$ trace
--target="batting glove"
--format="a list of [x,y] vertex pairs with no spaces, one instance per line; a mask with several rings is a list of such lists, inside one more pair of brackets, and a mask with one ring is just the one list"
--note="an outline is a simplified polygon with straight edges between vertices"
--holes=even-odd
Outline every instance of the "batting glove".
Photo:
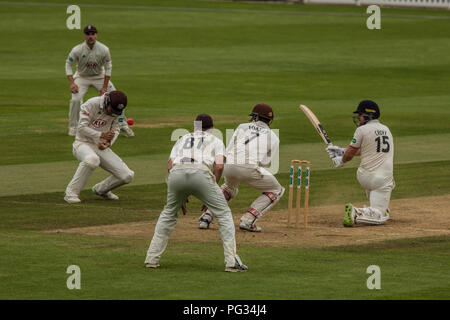
[[335,158],[337,156],[342,156],[344,153],[346,149],[345,148],[341,148],[338,146],[331,145],[326,147],[326,151],[329,153],[330,157],[331,158]]
[[335,167],[336,168],[340,168],[344,166],[344,163],[342,159],[342,156],[335,156],[337,157],[333,157],[332,160]]

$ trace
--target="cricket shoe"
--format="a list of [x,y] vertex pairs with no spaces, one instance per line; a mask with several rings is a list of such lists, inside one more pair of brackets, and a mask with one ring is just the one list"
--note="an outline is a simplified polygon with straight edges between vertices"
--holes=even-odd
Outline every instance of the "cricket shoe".
[[345,208],[345,215],[343,223],[344,227],[352,227],[355,223],[356,211],[352,204],[350,203],[348,203]]
[[248,271],[248,267],[241,262],[240,259],[235,258],[235,265],[231,267],[227,267],[225,268],[225,272],[244,272]]
[[132,129],[127,126],[125,127],[121,127],[121,130],[126,137],[134,137],[135,134],[134,133]]
[[75,127],[70,127],[68,133],[69,136],[76,136],[77,128]]
[[246,223],[245,221],[241,219],[239,227],[240,229],[252,232],[261,232],[262,229],[254,224],[256,223],[250,224]]
[[160,264],[156,263],[157,264],[153,263],[145,263],[145,268],[151,268],[155,269],[160,267]]
[[106,192],[108,193],[101,194],[96,190],[96,186],[95,185],[92,189],[93,193],[104,198],[106,200],[119,200],[119,197],[111,192],[111,191]]
[[79,203],[82,201],[76,196],[65,196],[64,199],[67,203],[72,204]]
[[209,229],[210,224],[212,223],[213,219],[212,215],[207,212],[206,212],[200,217],[199,222],[199,229]]

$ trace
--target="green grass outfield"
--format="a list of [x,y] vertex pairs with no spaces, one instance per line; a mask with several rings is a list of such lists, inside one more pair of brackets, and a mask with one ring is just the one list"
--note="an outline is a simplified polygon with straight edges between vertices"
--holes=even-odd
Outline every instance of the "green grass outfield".
[[[272,127],[279,129],[281,142],[278,180],[287,187],[289,162],[296,157],[312,161],[310,206],[364,202],[365,196],[355,177],[357,160],[338,170],[333,168],[321,140],[298,106],[302,102],[314,111],[335,143],[344,146],[350,141],[355,128],[350,117],[361,99],[373,99],[380,104],[382,122],[390,127],[395,139],[395,177],[397,185],[391,198],[400,199],[450,194],[450,174],[450,73],[450,12],[433,10],[382,9],[382,30],[367,30],[365,7],[306,6],[285,4],[206,1],[107,1],[109,5],[77,0],[81,8],[82,25],[93,23],[99,30],[99,40],[110,47],[113,64],[112,80],[116,87],[126,92],[130,101],[126,115],[135,119],[135,138],[120,137],[113,148],[135,172],[135,182],[116,191],[121,201],[105,202],[92,195],[88,188],[107,175],[98,168],[81,195],[82,205],[68,205],[63,200],[63,193],[77,166],[71,150],[72,137],[67,136],[69,89],[64,70],[64,61],[71,48],[83,40],[82,31],[66,29],[66,6],[74,2],[45,0],[45,2],[0,3],[0,25],[2,44],[0,51],[0,125],[1,129],[0,187],[0,299],[354,299],[450,299],[450,238],[445,236],[390,241],[369,245],[312,249],[251,246],[238,244],[239,253],[251,270],[245,274],[224,274],[222,243],[170,242],[159,270],[144,270],[143,262],[152,231],[146,240],[42,233],[47,230],[97,225],[156,220],[166,199],[165,166],[172,146],[171,135],[176,128],[190,129],[196,113],[210,113],[223,134],[248,119],[247,115],[256,103],[264,102],[274,106],[275,118]],[[240,215],[258,193],[243,186],[230,206],[235,215]],[[382,271],[382,290],[367,290],[368,265],[379,265]],[[67,290],[68,265],[79,265],[82,272],[82,290]],[[188,208],[191,215],[197,215],[198,201],[193,201]],[[287,208],[286,195],[276,208]],[[96,95],[92,89],[85,98]]]

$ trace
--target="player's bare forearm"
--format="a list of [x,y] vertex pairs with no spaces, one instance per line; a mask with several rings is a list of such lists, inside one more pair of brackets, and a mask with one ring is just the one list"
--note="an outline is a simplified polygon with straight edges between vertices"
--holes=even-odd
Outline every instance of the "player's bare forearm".
[[75,94],[76,92],[77,94],[79,89],[78,87],[76,83],[75,83],[72,75],[67,75],[67,78],[69,82],[70,86],[70,91]]
[[111,131],[106,132],[102,132],[100,137],[103,139],[108,140],[106,141],[111,141],[114,137],[115,136],[115,132],[111,130]]
[[218,164],[216,163],[214,167],[213,173],[215,177],[216,181],[216,183],[219,183],[221,177],[224,169],[224,165],[222,164]]
[[101,95],[105,93],[106,92],[107,92],[108,85],[110,80],[110,76],[106,76],[105,74],[103,86],[101,90],[99,91],[99,95]]
[[98,148],[101,150],[104,150],[110,147],[110,145],[111,145],[109,141],[103,142],[104,141],[100,141],[98,144]]
[[173,160],[171,157],[168,162],[168,171],[169,173],[172,168],[173,166]]
[[348,147],[345,151],[343,157],[342,155],[342,160],[344,163],[350,161],[358,153],[360,149],[358,148]]

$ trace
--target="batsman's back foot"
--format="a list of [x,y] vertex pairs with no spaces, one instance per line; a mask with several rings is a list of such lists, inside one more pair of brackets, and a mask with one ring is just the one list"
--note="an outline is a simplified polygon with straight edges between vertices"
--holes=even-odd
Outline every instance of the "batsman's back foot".
[[344,227],[351,227],[354,225],[355,221],[355,209],[351,203],[347,203],[345,207],[345,216],[343,222]]

